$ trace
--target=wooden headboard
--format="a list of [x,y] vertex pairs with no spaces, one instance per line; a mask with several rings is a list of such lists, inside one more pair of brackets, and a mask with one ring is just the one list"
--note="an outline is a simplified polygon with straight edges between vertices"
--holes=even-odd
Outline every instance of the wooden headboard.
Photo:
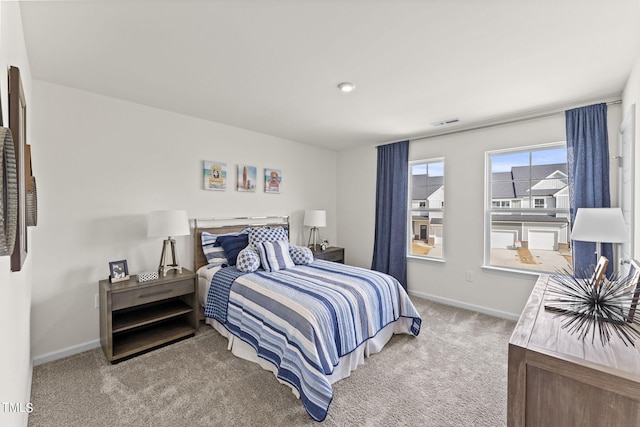
[[236,232],[240,232],[249,227],[256,227],[267,226],[276,227],[281,226],[285,228],[290,237],[290,225],[288,216],[270,216],[268,217],[248,217],[226,218],[196,219],[194,221],[194,271],[207,264],[207,260],[203,252],[201,244],[202,232],[208,232],[214,234],[219,234]]

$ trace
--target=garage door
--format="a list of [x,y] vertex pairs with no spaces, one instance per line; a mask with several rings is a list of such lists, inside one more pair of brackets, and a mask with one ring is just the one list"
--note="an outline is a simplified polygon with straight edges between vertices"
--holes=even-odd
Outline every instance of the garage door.
[[554,251],[558,249],[558,235],[557,231],[537,230],[529,230],[528,235],[528,249],[547,250],[554,250]]
[[502,230],[504,231],[496,230],[492,230],[491,235],[491,248],[499,248],[504,249],[513,247],[515,243],[517,232],[513,230]]

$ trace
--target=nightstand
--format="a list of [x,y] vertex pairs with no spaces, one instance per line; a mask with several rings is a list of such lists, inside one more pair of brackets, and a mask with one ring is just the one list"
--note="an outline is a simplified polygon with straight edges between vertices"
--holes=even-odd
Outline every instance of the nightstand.
[[314,257],[317,259],[336,262],[340,263],[344,263],[344,248],[340,247],[336,247],[330,246],[323,251],[319,250],[316,251],[312,250]]
[[196,274],[183,268],[181,274],[174,270],[156,280],[139,283],[136,276],[132,276],[130,280],[114,283],[104,279],[99,282],[100,307],[100,339],[102,348],[108,360],[113,363],[165,344],[194,335],[198,326],[197,312],[198,306]]

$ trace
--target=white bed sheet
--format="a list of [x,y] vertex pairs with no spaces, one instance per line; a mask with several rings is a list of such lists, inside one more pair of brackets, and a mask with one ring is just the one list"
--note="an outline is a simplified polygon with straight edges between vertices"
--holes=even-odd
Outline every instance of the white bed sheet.
[[[354,351],[340,358],[332,374],[327,376],[328,380],[332,384],[349,376],[351,372],[356,370],[358,366],[365,363],[364,359],[370,355],[380,352],[394,334],[405,333],[414,321],[410,318],[401,318],[391,323],[378,332],[376,336],[366,341]],[[228,348],[235,356],[259,364],[263,369],[273,372],[277,379],[277,367],[269,361],[259,357],[252,346],[230,333],[224,326],[214,319],[208,318],[205,321],[224,337],[228,339]],[[201,307],[205,306],[211,280],[213,276],[220,268],[203,266],[197,272],[198,276],[199,294]],[[290,387],[295,396],[299,398],[299,392],[289,383],[278,379],[281,383]]]

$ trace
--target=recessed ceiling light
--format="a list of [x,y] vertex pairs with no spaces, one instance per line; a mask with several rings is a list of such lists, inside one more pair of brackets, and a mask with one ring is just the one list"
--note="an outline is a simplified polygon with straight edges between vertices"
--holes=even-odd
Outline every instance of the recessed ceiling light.
[[343,83],[338,84],[338,88],[343,92],[351,92],[355,89],[355,85],[352,83],[347,82],[343,82]]

